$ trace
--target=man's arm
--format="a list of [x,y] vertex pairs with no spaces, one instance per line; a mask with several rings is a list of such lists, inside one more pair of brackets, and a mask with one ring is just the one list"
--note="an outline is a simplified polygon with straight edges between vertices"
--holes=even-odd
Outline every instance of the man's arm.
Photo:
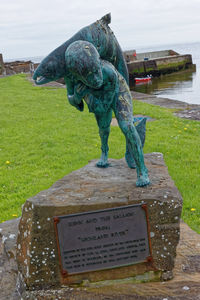
[[119,87],[117,73],[109,66],[105,68],[104,69],[103,73],[104,79],[104,83],[102,87],[103,88],[100,88],[99,98],[97,93],[98,92],[96,92],[92,102],[91,105],[93,112],[99,114],[106,113],[110,108],[113,102],[114,98],[118,92]]
[[82,100],[83,96],[84,94],[85,96],[85,89],[82,87],[85,87],[81,84],[75,84],[73,80],[65,77],[65,81],[67,90],[67,95],[69,102],[71,105],[76,107],[79,111],[83,111],[84,109],[84,104]]

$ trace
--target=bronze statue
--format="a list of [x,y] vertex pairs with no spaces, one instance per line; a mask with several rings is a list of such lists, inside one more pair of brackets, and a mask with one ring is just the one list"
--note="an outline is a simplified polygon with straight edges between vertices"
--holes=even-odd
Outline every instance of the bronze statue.
[[108,140],[113,110],[121,130],[125,136],[126,140],[126,152],[125,156],[128,166],[137,170],[137,186],[145,186],[150,183],[148,175],[148,171],[144,163],[142,144],[144,143],[145,127],[146,120],[143,120],[136,129],[133,122],[132,99],[127,83],[128,81],[128,74],[126,64],[120,47],[114,35],[107,24],[110,22],[110,13],[100,20],[81,30],[74,36],[47,56],[41,63],[36,70],[33,77],[35,80],[36,84],[41,84],[64,77],[67,89],[69,103],[77,108],[80,112],[84,110],[84,101],[86,102],[90,112],[94,113],[98,124],[101,141],[101,148],[102,152],[101,157],[97,164],[97,167],[105,168],[109,166],[108,159]]
[[126,140],[126,148],[128,164],[133,168],[136,166],[138,180],[136,184],[138,186],[144,186],[149,184],[148,172],[145,166],[144,161],[141,141],[137,131],[133,123],[132,98],[129,89],[125,80],[112,64],[106,61],[101,59],[96,49],[91,43],[84,41],[76,41],[68,47],[65,54],[67,74],[71,75],[66,79],[68,90],[68,98],[71,105],[75,106],[78,110],[82,111],[84,107],[83,100],[87,103],[90,112],[94,113],[99,127],[99,132],[101,140],[101,146],[102,152],[101,157],[96,167],[108,167],[108,140],[110,129],[110,125],[112,118],[112,111],[114,111],[116,117],[120,128],[125,136]]

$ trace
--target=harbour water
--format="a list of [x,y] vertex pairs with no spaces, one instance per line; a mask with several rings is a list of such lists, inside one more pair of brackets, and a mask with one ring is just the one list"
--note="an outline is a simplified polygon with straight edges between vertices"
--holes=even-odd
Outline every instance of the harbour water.
[[137,92],[140,92],[159,96],[160,97],[183,101],[188,103],[195,104],[200,104],[200,42],[197,43],[185,44],[169,45],[153,47],[136,49],[138,53],[145,52],[161,50],[171,49],[181,54],[192,54],[193,63],[196,64],[196,72],[189,70],[183,71],[162,76],[157,78],[153,78],[149,83],[143,84],[139,84],[135,85],[132,89]]
[[[193,104],[200,104],[200,42],[194,43],[176,44],[147,47],[145,48],[140,48],[135,47],[138,53],[153,51],[164,50],[171,49],[181,54],[192,54],[193,63],[196,64],[196,72],[188,70],[159,77],[152,78],[151,82],[144,84],[138,84],[132,87],[133,91],[139,92],[156,95],[164,98],[168,98],[182,101]],[[19,60],[30,60],[35,63],[39,63],[44,58],[40,56],[41,57],[30,57],[22,58]]]

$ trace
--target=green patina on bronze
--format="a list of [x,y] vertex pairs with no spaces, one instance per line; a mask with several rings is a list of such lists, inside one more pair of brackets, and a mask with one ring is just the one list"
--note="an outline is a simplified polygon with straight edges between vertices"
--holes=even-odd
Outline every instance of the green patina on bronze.
[[64,77],[67,89],[68,99],[71,105],[75,106],[79,111],[83,111],[84,107],[83,99],[87,104],[89,111],[95,114],[96,119],[99,129],[99,133],[101,140],[101,147],[102,153],[99,161],[97,167],[105,168],[109,166],[108,159],[108,139],[110,131],[110,125],[112,118],[112,110],[115,113],[119,126],[126,138],[126,151],[125,156],[128,167],[137,169],[137,186],[144,186],[149,184],[148,171],[144,163],[144,160],[142,147],[144,143],[146,119],[144,119],[135,127],[133,123],[134,122],[132,106],[132,99],[128,85],[128,74],[126,65],[122,51],[114,35],[108,26],[110,19],[110,13],[98,21],[89,26],[82,29],[78,33],[65,43],[55,50],[43,60],[36,70],[33,77],[37,84],[42,84]]
[[103,17],[90,25],[83,28],[68,40],[49,54],[40,64],[36,70],[32,79],[36,80],[36,84],[43,84],[55,80],[59,79],[67,75],[66,73],[65,56],[65,52],[69,45],[74,42],[80,40],[88,41],[93,44],[96,48],[101,58],[111,62],[125,79],[128,83],[129,76],[125,60],[120,46],[114,34],[108,25],[111,21],[111,16],[112,15],[108,14]]
[[67,48],[65,55],[67,74],[71,75],[64,79],[66,80],[68,90],[68,98],[71,105],[75,106],[78,110],[83,111],[84,107],[83,99],[87,104],[90,112],[94,112],[99,129],[99,133],[101,140],[101,145],[102,155],[96,167],[109,167],[108,158],[108,139],[110,131],[110,125],[112,118],[112,110],[114,112],[120,128],[125,136],[126,140],[126,152],[125,156],[129,167],[134,168],[136,167],[137,173],[137,186],[144,186],[149,184],[148,172],[144,162],[141,140],[133,123],[132,98],[127,84],[124,78],[111,63],[101,59],[96,49],[91,43],[84,41],[76,41]]

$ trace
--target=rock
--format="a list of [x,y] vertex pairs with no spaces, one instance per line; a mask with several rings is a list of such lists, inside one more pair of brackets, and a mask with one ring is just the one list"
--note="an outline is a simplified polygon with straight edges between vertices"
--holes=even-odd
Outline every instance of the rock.
[[176,112],[174,114],[179,117],[182,118],[193,120],[198,120],[199,122],[200,118],[200,106],[196,107],[198,108],[184,110]]
[[8,221],[0,224],[0,289],[1,293],[0,298],[2,300],[15,300],[20,299],[16,288],[17,274],[18,272],[16,260],[16,239],[17,239],[19,219],[13,219],[15,220]]
[[91,282],[85,281],[82,287],[75,287],[71,286],[67,287],[62,287],[58,289],[40,290],[28,291],[30,290],[22,290],[22,294],[20,298],[17,294],[12,292],[15,291],[16,282],[12,277],[17,275],[10,269],[6,269],[9,259],[6,255],[2,266],[3,253],[2,255],[2,236],[6,234],[6,229],[10,226],[10,222],[12,222],[17,232],[18,220],[16,220],[8,221],[0,225],[0,247],[1,251],[0,253],[1,271],[0,282],[1,300],[54,300],[58,299],[65,300],[71,299],[76,300],[103,300],[107,299],[112,300],[128,300],[132,299],[147,300],[162,300],[166,299],[171,300],[190,300],[199,299],[200,289],[199,283],[200,273],[200,260],[197,258],[200,257],[200,235],[196,233],[188,227],[188,225],[183,222],[180,223],[180,240],[177,249],[177,254],[174,271],[174,279],[164,282],[157,282],[137,283],[133,278],[129,278],[122,280],[110,280],[92,284]]
[[[75,171],[58,181],[50,188],[27,200],[23,208],[22,217],[20,221],[17,248],[17,257],[19,270],[28,288],[44,288],[69,285],[73,283],[80,284],[87,280],[91,282],[113,279],[121,279],[135,276],[136,280],[145,281],[149,281],[162,279],[166,280],[172,277],[172,272],[174,265],[174,261],[176,254],[176,249],[179,239],[179,226],[182,204],[182,200],[180,195],[169,175],[161,153],[145,154],[146,163],[152,184],[148,187],[140,188],[136,188],[136,171],[128,168],[124,160],[125,159],[117,160],[110,159],[111,167],[104,169],[100,169],[95,166],[96,161],[92,161],[86,166],[79,170]],[[147,203],[149,217],[153,262],[141,263],[105,270],[100,270],[93,272],[81,273],[63,277],[60,271],[58,251],[53,219],[54,216],[58,216],[105,209],[135,204],[142,204]]]
[[182,118],[192,120],[200,120],[200,105],[198,104],[190,104],[182,101],[171,99],[158,97],[154,95],[144,94],[145,93],[140,93],[133,91],[131,91],[132,97],[137,100],[147,103],[167,108],[175,109],[178,110],[174,112],[174,115],[179,117]]
[[189,104],[189,103],[177,100],[166,98],[156,97],[158,96],[146,94],[133,91],[131,91],[131,94],[134,99],[139,100],[143,102],[168,108],[181,110],[185,110],[199,108],[199,105],[195,104]]

